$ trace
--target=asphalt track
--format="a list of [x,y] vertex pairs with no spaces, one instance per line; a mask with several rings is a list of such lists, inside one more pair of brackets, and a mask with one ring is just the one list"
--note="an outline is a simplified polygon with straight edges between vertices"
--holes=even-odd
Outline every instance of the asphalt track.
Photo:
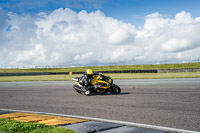
[[132,80],[117,80],[114,82],[121,87],[122,91],[121,95],[105,95],[85,96],[77,94],[72,88],[73,82],[71,81],[27,82],[0,82],[0,109],[10,109],[34,111],[43,112],[82,116],[99,118],[123,121],[153,125],[196,131],[200,131],[200,78],[188,78],[186,79],[154,79]]

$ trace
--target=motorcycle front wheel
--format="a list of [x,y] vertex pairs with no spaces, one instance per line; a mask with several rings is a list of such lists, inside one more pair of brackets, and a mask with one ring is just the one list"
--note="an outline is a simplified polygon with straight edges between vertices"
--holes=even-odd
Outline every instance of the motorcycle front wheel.
[[74,85],[73,87],[76,91],[77,92],[82,95],[84,95],[86,93],[82,91],[78,85]]
[[120,87],[114,84],[113,85],[111,89],[111,92],[109,93],[114,94],[120,94],[121,90]]

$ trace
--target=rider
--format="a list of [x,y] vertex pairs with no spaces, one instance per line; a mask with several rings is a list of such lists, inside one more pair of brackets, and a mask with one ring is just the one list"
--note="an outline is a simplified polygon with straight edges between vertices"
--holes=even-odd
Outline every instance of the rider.
[[94,73],[91,69],[87,69],[85,73],[80,77],[79,83],[84,86],[84,87],[86,90],[85,94],[88,95],[91,93],[91,89],[92,89],[95,87],[90,84],[91,80],[93,77]]

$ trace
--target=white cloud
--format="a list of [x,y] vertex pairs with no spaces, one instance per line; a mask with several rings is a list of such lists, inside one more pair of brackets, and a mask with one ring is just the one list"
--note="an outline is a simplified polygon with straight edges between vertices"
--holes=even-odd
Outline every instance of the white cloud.
[[24,14],[7,13],[0,9],[0,43],[0,65],[48,65],[71,64],[91,64],[114,63],[125,63],[129,64],[142,63],[155,63],[156,61],[183,60],[188,60],[200,58],[200,39],[198,35],[200,34],[200,17],[192,18],[191,14],[184,11],[177,13],[173,20],[161,14],[157,13],[150,14],[146,16],[144,25],[139,29],[135,29],[134,25],[128,24],[110,17],[106,17],[102,12],[98,10],[94,12],[88,13],[84,11],[77,13],[68,8],[64,9],[61,8],[49,13],[42,12],[35,16]]
[[198,17],[194,20],[199,21],[200,21],[200,17]]
[[[146,22],[144,25],[144,27],[137,31],[137,36],[135,44],[137,43],[139,45],[138,43],[143,46],[144,50],[143,51],[146,56],[144,56],[144,59],[148,59],[148,55],[151,59],[148,60],[155,60],[153,61],[160,60],[158,61],[172,60],[176,60],[177,55],[185,51],[191,51],[195,51],[195,49],[200,47],[200,37],[199,39],[198,35],[200,32],[200,24],[198,20],[192,18],[190,13],[186,13],[184,10],[176,15],[174,19],[165,18],[164,19],[162,15],[157,13],[151,14],[146,17]],[[190,55],[189,52],[187,54],[187,55],[182,58],[182,60],[196,59],[199,58],[200,54],[196,52]],[[149,49],[144,49],[147,48]]]
[[81,55],[77,55],[73,58],[77,61],[81,61],[84,60],[82,61],[88,60],[87,63],[91,57],[92,59],[93,53],[91,52],[86,53]]

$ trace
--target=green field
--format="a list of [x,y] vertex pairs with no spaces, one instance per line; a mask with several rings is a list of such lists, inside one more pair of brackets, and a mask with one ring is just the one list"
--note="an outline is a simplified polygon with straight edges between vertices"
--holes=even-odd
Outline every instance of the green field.
[[172,64],[167,64],[149,65],[127,65],[109,66],[102,66],[84,67],[78,67],[60,68],[46,68],[28,69],[6,69],[0,68],[0,73],[7,72],[82,72],[89,68],[95,71],[106,71],[123,70],[145,70],[162,69],[174,69],[191,68],[200,68],[200,62],[196,62],[198,63],[190,63]]
[[[118,66],[106,66],[86,67],[81,67],[61,68],[55,68],[35,69],[0,69],[0,73],[3,72],[10,72],[8,73],[17,72],[83,72],[87,69],[90,68],[94,70],[95,71],[105,71],[124,70],[144,70],[163,69],[172,69],[191,68],[200,68],[200,62],[196,63],[192,63],[174,64],[169,64],[149,65],[130,65],[122,66],[124,65]],[[116,79],[144,79],[163,78],[200,78],[200,72],[189,72],[185,73],[125,73],[105,74],[111,76],[111,78]],[[69,80],[73,77],[78,77],[82,74],[74,75],[70,75],[72,76],[65,74],[67,75],[49,75],[29,76],[1,76],[0,78],[0,82],[20,81],[64,81]]]
[[23,122],[7,119],[1,119],[0,117],[0,133],[78,133],[70,129],[66,129],[61,127],[55,126],[47,126],[43,124],[37,124],[25,122]]
[[[116,79],[155,79],[172,78],[200,78],[200,72],[190,72],[186,73],[127,73],[105,74],[111,76],[111,78]],[[0,77],[0,82],[4,82],[19,81],[62,81],[71,80],[72,77],[77,77],[81,76],[80,74],[77,74],[73,75],[48,75],[30,76],[4,76]]]

